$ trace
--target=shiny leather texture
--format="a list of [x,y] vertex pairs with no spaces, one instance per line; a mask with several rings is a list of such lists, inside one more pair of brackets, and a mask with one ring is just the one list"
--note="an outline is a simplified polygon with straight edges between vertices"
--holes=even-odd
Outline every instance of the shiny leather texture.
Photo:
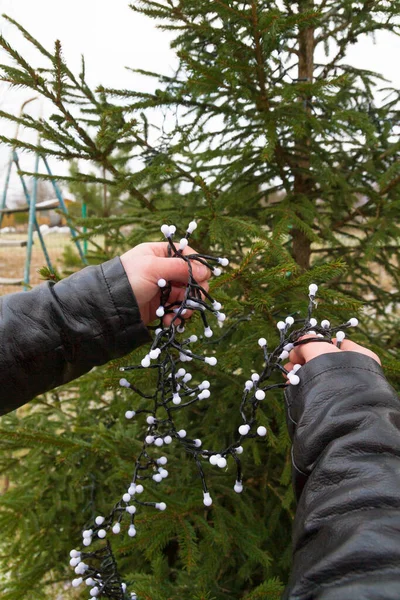
[[293,485],[298,502],[293,531],[293,564],[289,583],[283,595],[283,600],[400,600],[400,402],[396,393],[387,381],[380,366],[371,358],[355,352],[322,355],[303,366],[298,373],[301,381],[298,386],[288,386],[285,392],[288,426],[292,441]]
[[48,282],[35,288],[31,291],[7,295],[0,299],[0,415],[13,410],[40,394],[73,380],[97,366],[124,355],[151,338],[142,320],[138,306],[120,259],[117,257],[101,265],[88,267],[57,283]]

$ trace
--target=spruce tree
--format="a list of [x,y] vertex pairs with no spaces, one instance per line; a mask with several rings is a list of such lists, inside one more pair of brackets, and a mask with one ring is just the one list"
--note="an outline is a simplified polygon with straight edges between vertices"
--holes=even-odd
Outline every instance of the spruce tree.
[[[218,380],[212,380],[216,396],[208,410],[188,410],[181,425],[213,448],[228,440],[238,425],[241,391],[248,374],[262,366],[256,340],[263,335],[272,346],[278,339],[275,322],[289,313],[295,316],[306,308],[306,292],[309,282],[323,283],[317,317],[341,322],[358,311],[362,325],[353,339],[376,350],[393,382],[399,382],[397,329],[399,209],[398,94],[380,75],[346,64],[346,51],[361,35],[383,30],[399,33],[399,2],[331,0],[293,2],[218,0],[212,3],[195,0],[142,0],[131,7],[176,33],[173,45],[181,62],[174,77],[145,73],[159,82],[154,94],[137,90],[89,89],[84,68],[75,76],[64,59],[59,41],[51,53],[16,22],[23,35],[40,51],[44,62],[34,66],[0,36],[0,44],[14,63],[2,66],[2,78],[16,86],[25,86],[53,102],[54,112],[48,120],[0,113],[3,117],[39,132],[41,143],[35,146],[0,136],[2,143],[71,161],[78,160],[79,169],[58,179],[73,183],[106,185],[124,206],[122,214],[87,218],[86,227],[108,232],[109,253],[116,253],[135,243],[157,239],[162,221],[184,228],[194,216],[200,221],[195,247],[231,258],[232,269],[213,282],[213,293],[224,305],[229,318],[218,339],[202,340],[218,352]],[[68,555],[84,524],[96,514],[106,511],[129,474],[145,428],[139,420],[127,428],[122,418],[131,396],[118,390],[118,366],[140,362],[143,349],[116,364],[93,372],[61,390],[36,399],[30,406],[2,418],[0,434],[1,470],[10,480],[0,500],[1,556],[0,588],[4,599],[45,598],[70,597]],[[174,597],[207,600],[279,598],[290,567],[290,527],[295,508],[290,487],[290,448],[281,393],[277,392],[264,404],[261,418],[269,431],[267,443],[249,444],[244,461],[246,492],[239,497],[232,490],[226,473],[209,470],[208,479],[215,501],[212,509],[205,512],[195,469],[189,460],[171,447],[169,454],[168,511],[156,515],[144,513],[138,520],[138,537],[118,545],[116,554],[123,574],[141,598],[164,600]],[[157,137],[151,123],[153,108],[161,107],[174,117]],[[136,382],[151,390],[152,380],[138,374]],[[197,367],[199,376],[214,377],[207,367]],[[202,333],[201,320],[192,320],[193,332]]]

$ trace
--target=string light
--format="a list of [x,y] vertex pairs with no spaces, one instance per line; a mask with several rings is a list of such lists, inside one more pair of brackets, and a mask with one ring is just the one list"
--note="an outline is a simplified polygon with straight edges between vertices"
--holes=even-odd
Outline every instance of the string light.
[[[211,508],[213,500],[207,486],[204,468],[205,464],[222,469],[228,468],[230,463],[236,466],[236,475],[233,489],[238,494],[243,492],[243,477],[240,456],[243,452],[242,441],[254,438],[265,438],[268,429],[257,421],[257,409],[267,396],[269,389],[284,388],[287,384],[297,386],[301,381],[301,365],[295,364],[289,373],[281,363],[289,358],[290,352],[299,344],[314,342],[332,343],[335,335],[338,348],[345,338],[344,328],[358,326],[358,320],[354,317],[334,329],[326,319],[320,324],[312,317],[318,285],[309,285],[309,302],[307,319],[296,320],[290,315],[277,323],[280,341],[278,346],[269,353],[266,338],[262,337],[257,342],[263,354],[264,366],[260,373],[252,373],[245,383],[239,410],[243,422],[233,434],[231,445],[218,451],[204,450],[200,439],[192,439],[189,432],[175,427],[175,413],[193,404],[209,399],[212,395],[210,382],[192,383],[193,376],[180,363],[201,361],[214,368],[217,364],[217,357],[197,354],[189,346],[199,341],[196,335],[184,336],[184,314],[189,310],[199,312],[204,326],[204,338],[210,338],[214,335],[208,319],[214,319],[222,327],[227,315],[221,311],[222,305],[194,278],[192,264],[196,261],[208,267],[215,276],[220,276],[223,268],[229,265],[229,260],[201,254],[185,254],[190,236],[197,229],[197,222],[191,221],[184,236],[176,247],[173,238],[177,228],[172,225],[163,224],[161,230],[168,242],[169,255],[173,258],[185,261],[188,269],[188,282],[182,302],[169,302],[171,283],[162,278],[157,281],[160,292],[160,304],[155,313],[160,320],[150,349],[137,366],[121,367],[124,372],[150,368],[158,370],[158,383],[153,395],[144,394],[125,378],[120,379],[120,386],[152,402],[152,407],[126,410],[125,418],[129,421],[147,412],[145,420],[147,426],[142,449],[135,464],[132,481],[107,516],[97,515],[93,524],[82,532],[82,543],[85,549],[80,551],[74,549],[70,553],[70,565],[78,576],[72,580],[72,587],[78,587],[84,583],[90,588],[90,598],[109,598],[113,600],[139,600],[135,592],[127,590],[127,585],[121,580],[113,553],[109,534],[118,535],[125,531],[133,539],[137,533],[135,522],[138,509],[151,508],[161,511],[168,510],[165,502],[143,502],[136,497],[145,492],[145,486],[162,486],[169,473],[165,466],[168,462],[165,456],[153,456],[153,449],[176,442],[194,459],[202,483],[204,507]],[[277,371],[286,374],[287,383],[268,384],[271,374]],[[172,315],[171,324],[164,326],[165,315]],[[311,332],[313,337],[301,340],[302,336]]]

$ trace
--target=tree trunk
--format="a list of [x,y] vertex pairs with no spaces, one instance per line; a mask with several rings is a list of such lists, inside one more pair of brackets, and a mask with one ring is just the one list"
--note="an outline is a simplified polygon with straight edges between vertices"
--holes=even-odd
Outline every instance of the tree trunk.
[[[311,133],[297,140],[296,147],[296,155],[298,157],[298,164],[295,170],[294,188],[295,200],[297,196],[310,196],[313,186],[313,181],[310,172],[310,151]],[[298,40],[299,59],[298,72],[298,78],[300,81],[313,82],[314,62],[314,27],[307,27],[300,30]],[[292,249],[292,253],[295,260],[304,270],[310,268],[311,242],[301,230],[294,228],[292,234],[293,238]],[[307,114],[311,114],[311,103],[312,99],[311,95],[303,95],[299,100],[302,108]],[[303,0],[299,5],[299,11],[300,13],[314,9],[314,0]]]

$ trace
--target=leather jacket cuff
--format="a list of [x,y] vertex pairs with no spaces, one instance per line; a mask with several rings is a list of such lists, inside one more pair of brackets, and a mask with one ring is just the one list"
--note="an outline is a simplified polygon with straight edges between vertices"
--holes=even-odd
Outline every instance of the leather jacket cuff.
[[117,319],[113,324],[114,328],[116,353],[114,357],[122,356],[132,351],[134,347],[137,347],[151,340],[151,337],[147,328],[142,321],[138,305],[124,268],[119,257],[116,257],[100,265],[107,287],[108,291],[114,306]]
[[[295,441],[292,448],[293,484],[297,498],[299,498],[306,482],[316,463],[322,448],[326,447],[330,441],[345,433],[344,428],[355,427],[354,423],[348,419],[347,412],[351,412],[351,397],[371,388],[371,381],[375,382],[377,378],[382,388],[389,388],[389,394],[395,393],[385,378],[382,367],[372,358],[357,352],[345,352],[324,354],[311,360],[298,371],[300,382],[297,386],[287,385],[285,393],[287,424],[290,438]],[[312,426],[312,444],[309,435],[305,435],[306,431],[310,432]],[[343,423],[346,415],[347,425]]]

